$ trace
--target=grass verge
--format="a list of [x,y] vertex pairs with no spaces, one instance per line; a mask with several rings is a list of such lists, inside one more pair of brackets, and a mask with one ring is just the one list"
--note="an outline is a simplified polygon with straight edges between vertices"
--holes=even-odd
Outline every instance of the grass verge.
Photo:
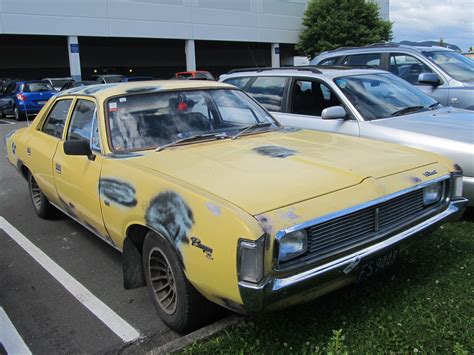
[[246,353],[291,354],[402,353],[441,353],[474,354],[474,214],[472,210],[463,220],[445,225],[416,245],[389,270],[361,284],[347,287],[325,296],[313,302],[281,311],[256,316],[226,330],[208,341],[195,343],[182,350],[183,353]]

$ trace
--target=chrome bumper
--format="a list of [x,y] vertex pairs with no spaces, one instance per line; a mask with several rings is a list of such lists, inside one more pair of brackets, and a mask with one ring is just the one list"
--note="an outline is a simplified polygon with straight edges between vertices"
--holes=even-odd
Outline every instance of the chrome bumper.
[[474,177],[470,177],[464,176],[463,179],[463,196],[469,200],[468,206],[474,206]]
[[284,277],[273,275],[265,279],[259,284],[255,284],[239,281],[239,287],[245,310],[250,313],[281,308],[294,304],[308,301],[345,285],[356,282],[360,265],[389,251],[394,248],[402,250],[420,237],[434,230],[442,223],[459,219],[462,215],[469,201],[463,198],[451,202],[444,211],[387,239],[352,254],[297,274]]

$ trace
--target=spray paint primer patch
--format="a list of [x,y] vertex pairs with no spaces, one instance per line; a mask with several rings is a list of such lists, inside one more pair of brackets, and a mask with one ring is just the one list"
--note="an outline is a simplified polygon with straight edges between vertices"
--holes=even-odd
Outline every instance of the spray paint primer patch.
[[283,147],[271,145],[267,146],[263,146],[254,148],[252,149],[259,154],[275,158],[287,158],[287,157],[295,155],[296,151]]
[[99,192],[101,197],[108,199],[120,205],[127,207],[132,207],[136,205],[137,201],[135,195],[136,192],[134,187],[127,183],[116,179],[105,178],[99,180]]
[[166,191],[159,194],[154,198],[151,201],[146,213],[146,220],[147,224],[156,230],[165,232],[170,239],[177,245],[180,243],[189,243],[188,232],[194,224],[194,220],[193,213],[182,197],[173,191]]

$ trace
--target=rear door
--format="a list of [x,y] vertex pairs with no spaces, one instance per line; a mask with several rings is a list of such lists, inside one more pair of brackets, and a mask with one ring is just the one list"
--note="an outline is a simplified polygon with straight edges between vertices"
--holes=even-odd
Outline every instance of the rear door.
[[[72,217],[99,236],[110,242],[103,221],[99,197],[99,181],[103,158],[99,141],[96,115],[97,107],[95,100],[85,97],[79,97],[74,104],[65,135],[65,140],[59,143],[54,159],[54,176],[61,207]],[[68,155],[64,154],[64,141],[83,140],[88,142],[93,150],[93,155],[89,157]],[[91,144],[91,139],[96,143]]]
[[31,138],[27,143],[26,152],[28,161],[25,162],[30,171],[34,172],[35,179],[41,189],[51,202],[57,205],[59,204],[59,200],[55,185],[53,172],[54,168],[53,159],[60,141],[62,140],[65,125],[73,100],[72,98],[65,98],[56,100],[49,112],[43,124],[39,130],[33,132]]

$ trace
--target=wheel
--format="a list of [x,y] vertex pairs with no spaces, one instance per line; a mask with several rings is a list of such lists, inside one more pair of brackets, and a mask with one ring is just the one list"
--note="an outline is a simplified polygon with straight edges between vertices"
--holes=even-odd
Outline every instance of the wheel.
[[179,332],[185,332],[193,330],[206,323],[215,315],[215,310],[217,307],[204,298],[190,283],[187,279],[183,271],[176,253],[171,247],[169,243],[153,232],[149,232],[146,236],[143,248],[143,265],[148,289],[154,305],[161,319],[172,329]]
[[14,112],[14,116],[16,121],[21,121],[23,117],[23,114],[22,114],[17,106],[15,106],[13,110]]
[[36,213],[40,218],[47,219],[53,217],[56,211],[54,207],[50,203],[46,197],[41,190],[36,181],[30,172],[28,175],[28,180],[30,196],[34,209]]

